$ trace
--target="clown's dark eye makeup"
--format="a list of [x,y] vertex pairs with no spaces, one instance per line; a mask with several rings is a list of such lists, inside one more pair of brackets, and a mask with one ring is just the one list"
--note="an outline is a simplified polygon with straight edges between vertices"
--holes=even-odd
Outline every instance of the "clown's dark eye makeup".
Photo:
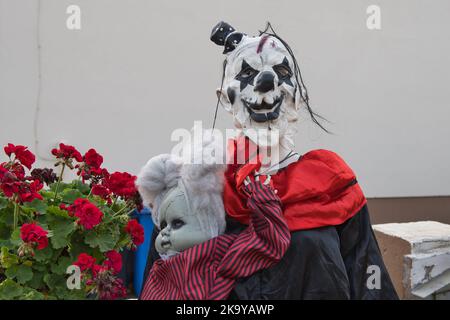
[[281,85],[282,83],[286,83],[287,85],[294,86],[291,80],[291,78],[293,74],[288,61],[286,57],[285,56],[283,60],[280,64],[273,66],[273,70],[275,71],[278,76],[279,81],[278,85]]
[[243,60],[241,68],[241,70],[237,76],[236,75],[235,79],[241,82],[240,85],[240,90],[242,91],[249,84],[253,85],[253,81],[256,76],[259,72],[260,71],[256,70],[249,65],[245,60]]
[[250,67],[243,70],[239,73],[238,77],[243,78],[248,78],[254,76],[257,72],[257,71]]
[[290,77],[291,76],[291,72],[290,68],[287,67],[283,65],[277,65],[273,67],[274,71],[277,73],[280,78]]
[[183,220],[179,219],[176,219],[171,222],[171,224],[173,229],[178,229],[180,228],[185,224]]

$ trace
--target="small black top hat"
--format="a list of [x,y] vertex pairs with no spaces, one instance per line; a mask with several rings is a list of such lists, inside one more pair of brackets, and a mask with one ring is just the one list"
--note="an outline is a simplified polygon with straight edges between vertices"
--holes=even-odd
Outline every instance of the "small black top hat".
[[225,22],[222,21],[215,25],[211,33],[210,39],[215,43],[220,46],[224,46],[224,54],[228,53],[234,50],[241,41],[244,35],[244,33],[237,32],[232,26]]

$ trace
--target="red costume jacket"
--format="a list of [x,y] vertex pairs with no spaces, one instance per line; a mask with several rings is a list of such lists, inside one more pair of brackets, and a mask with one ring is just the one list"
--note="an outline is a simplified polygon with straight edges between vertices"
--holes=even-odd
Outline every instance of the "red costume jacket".
[[[366,203],[365,197],[357,181],[354,173],[351,169],[336,153],[325,150],[314,150],[305,154],[297,161],[280,170],[271,177],[271,183],[281,200],[283,208],[283,214],[291,231],[310,229],[319,227],[340,225],[356,214]],[[224,203],[227,214],[242,223],[248,224],[250,210],[246,205],[244,196],[237,191],[245,178],[261,165],[256,161],[252,161],[256,164],[230,164],[225,174]],[[236,150],[238,147],[235,140],[232,140],[229,145],[228,153],[234,156],[234,163],[237,162]],[[248,155],[251,148],[247,143],[245,159],[253,158]]]

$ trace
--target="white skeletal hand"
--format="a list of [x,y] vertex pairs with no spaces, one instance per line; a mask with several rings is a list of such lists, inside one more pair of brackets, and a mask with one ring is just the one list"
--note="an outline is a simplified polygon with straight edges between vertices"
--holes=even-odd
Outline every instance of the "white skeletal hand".
[[[270,175],[266,175],[266,178],[263,184],[265,185],[269,185],[271,178],[271,176]],[[250,184],[251,182],[251,180],[249,176],[248,176],[244,179],[244,183],[246,186]],[[255,181],[259,181],[261,176],[258,171],[255,171],[254,177],[255,175]]]

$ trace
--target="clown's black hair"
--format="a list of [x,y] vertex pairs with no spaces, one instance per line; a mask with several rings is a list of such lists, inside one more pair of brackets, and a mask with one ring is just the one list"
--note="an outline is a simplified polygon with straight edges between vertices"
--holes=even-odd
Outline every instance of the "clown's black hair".
[[[215,129],[215,125],[217,116],[218,108],[220,101],[220,94],[218,94],[217,99],[217,100],[214,117],[212,129],[214,130]],[[220,92],[222,92],[224,79],[225,77],[225,71],[227,62],[226,58],[223,62],[223,66],[222,75],[221,81]]]
[[[276,38],[283,44],[290,55],[293,61],[294,65],[294,73],[297,83],[303,87],[298,89],[302,98],[306,104],[307,110],[313,122],[326,132],[331,133],[316,119],[319,118],[325,121],[329,121],[327,119],[313,111],[309,104],[309,99],[308,92],[303,80],[300,68],[293,52],[289,45],[277,34],[270,23],[271,22],[267,22],[265,29],[262,31],[258,31],[260,32],[259,36],[265,34]],[[225,58],[223,65],[221,84],[220,91],[222,91],[225,74],[226,64],[227,60]],[[217,116],[218,108],[220,101],[220,95],[218,95],[216,107],[213,124],[213,130],[215,126]],[[303,94],[302,88],[305,90]]]
[[309,104],[309,99],[308,92],[303,80],[300,68],[293,52],[289,45],[277,34],[270,23],[271,22],[267,22],[265,29],[262,31],[258,31],[260,32],[260,36],[264,34],[277,38],[285,47],[290,55],[293,61],[294,65],[294,73],[297,83],[301,85],[304,89],[304,94],[300,87],[300,94],[305,102],[308,111],[310,115],[313,122],[317,125],[323,130],[328,133],[331,133],[316,119],[319,118],[325,121],[329,121],[327,119],[313,111]]

